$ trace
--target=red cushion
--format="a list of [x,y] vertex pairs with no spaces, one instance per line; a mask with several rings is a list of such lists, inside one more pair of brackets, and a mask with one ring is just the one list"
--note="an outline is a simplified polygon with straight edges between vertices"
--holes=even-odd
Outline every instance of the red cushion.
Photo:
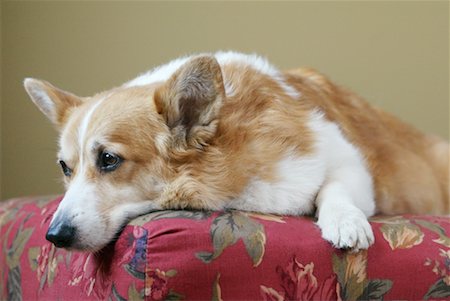
[[163,300],[167,299],[208,300],[298,300],[409,299],[445,299],[450,297],[450,219],[446,217],[404,215],[391,217],[378,217],[371,220],[377,242],[368,250],[354,254],[333,248],[321,238],[319,229],[309,217],[283,217],[248,213],[236,211],[220,212],[165,211],[145,215],[132,221],[124,230],[116,243],[97,255],[79,252],[70,252],[56,248],[44,238],[51,217],[61,199],[28,198],[11,200],[0,204],[1,249],[0,256],[0,299],[19,300],[89,300],[93,299],[130,300]]

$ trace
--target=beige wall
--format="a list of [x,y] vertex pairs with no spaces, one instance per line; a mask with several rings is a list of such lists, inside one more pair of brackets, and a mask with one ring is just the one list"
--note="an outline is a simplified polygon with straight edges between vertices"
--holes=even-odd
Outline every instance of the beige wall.
[[277,2],[217,2],[213,3],[197,2],[33,2],[4,1],[2,9],[2,65],[1,160],[1,197],[61,192],[62,188],[58,182],[60,172],[55,160],[57,134],[49,123],[28,99],[22,87],[23,78],[29,76],[46,79],[58,86],[81,95],[87,95],[117,85],[154,65],[159,64],[185,53],[226,49],[261,53],[282,68],[301,66],[311,66],[329,75],[338,82],[355,90],[372,102],[383,107],[422,129],[448,138],[449,104],[449,6],[448,2]]

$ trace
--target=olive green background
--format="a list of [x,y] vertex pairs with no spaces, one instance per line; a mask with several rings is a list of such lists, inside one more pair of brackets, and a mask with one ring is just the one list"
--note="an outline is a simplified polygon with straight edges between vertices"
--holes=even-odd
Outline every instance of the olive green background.
[[307,66],[313,67],[328,75],[337,82],[354,90],[371,102],[380,106],[422,129],[449,138],[449,5],[447,1],[421,1],[297,2],[77,2],[1,1],[2,60],[1,121],[1,198],[34,194],[62,193],[59,167],[55,164],[57,134],[53,127],[29,100],[22,86],[23,77],[33,77],[45,79],[60,87],[80,95],[89,95],[117,85],[154,66],[187,53],[232,49],[245,52],[255,52],[266,56],[280,68]]

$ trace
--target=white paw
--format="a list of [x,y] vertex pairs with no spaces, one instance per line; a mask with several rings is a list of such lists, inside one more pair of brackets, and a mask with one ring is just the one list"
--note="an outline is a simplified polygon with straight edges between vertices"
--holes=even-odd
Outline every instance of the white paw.
[[339,212],[342,210],[337,210],[337,212],[319,215],[318,225],[321,229],[323,238],[332,243],[336,248],[351,249],[355,251],[362,249],[368,249],[374,242],[374,237],[372,229],[367,219],[363,213],[358,210],[351,210],[351,212]]

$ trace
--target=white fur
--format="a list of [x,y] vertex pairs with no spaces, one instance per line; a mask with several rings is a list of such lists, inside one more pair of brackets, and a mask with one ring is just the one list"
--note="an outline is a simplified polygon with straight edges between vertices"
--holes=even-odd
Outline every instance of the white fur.
[[167,134],[160,133],[155,136],[154,141],[156,147],[160,153],[160,154],[164,154],[166,152],[168,145],[169,147],[170,136]]
[[[255,54],[250,55],[229,51],[225,52],[218,52],[214,54],[220,66],[231,64],[242,64],[246,66],[250,66],[260,72],[273,78],[280,86],[286,94],[293,98],[297,99],[301,96],[299,92],[286,83],[281,72],[273,66],[265,59]],[[125,87],[140,86],[158,82],[162,82],[167,80],[184,64],[195,55],[177,59],[147,72],[128,82],[123,85]],[[233,79],[227,78],[227,74],[223,74],[226,95],[231,98],[235,93],[235,88],[233,84]]]
[[80,170],[79,174],[83,174],[85,145],[87,144],[86,137],[86,132],[87,134],[89,124],[93,115],[93,114],[102,103],[107,97],[107,96],[99,100],[94,104],[91,107],[83,119],[78,130],[78,141],[80,148],[80,159],[79,164]]
[[302,157],[294,156],[291,152],[279,163],[277,171],[278,179],[275,183],[266,182],[259,179],[253,179],[243,192],[235,201],[231,202],[230,208],[242,210],[297,215],[312,213],[316,204],[318,211],[318,224],[322,231],[323,237],[339,248],[367,249],[373,242],[374,238],[367,216],[373,215],[375,209],[372,179],[366,167],[365,162],[359,150],[346,139],[336,124],[325,120],[322,114],[316,112],[312,114],[309,126],[315,133],[316,140],[315,149],[312,155]]
[[[56,220],[61,220],[68,221],[71,225],[77,229],[77,245],[83,246],[83,248],[95,249],[95,245],[105,245],[112,238],[111,236],[107,237],[104,234],[106,230],[106,223],[100,219],[100,215],[96,206],[99,200],[98,200],[96,188],[93,184],[85,180],[83,175],[79,174],[73,180],[63,199],[59,205],[57,210],[53,216],[52,223]],[[95,232],[91,230],[95,228]],[[99,235],[100,233],[104,235]]]
[[224,80],[224,85],[225,93],[227,96],[228,97],[233,97],[236,93],[236,87],[232,81],[230,80]]
[[280,72],[278,75],[274,76],[274,77],[285,93],[289,96],[294,99],[299,99],[301,96],[300,92],[288,84],[286,82],[283,78],[283,76]]
[[372,178],[367,168],[366,163],[360,151],[352,144],[347,139],[335,123],[327,121],[321,113],[315,112],[312,116],[309,126],[315,132],[315,136],[318,141],[320,154],[327,165],[327,169],[326,174],[327,178],[325,184],[334,181],[338,181],[350,192],[354,205],[361,209],[367,217],[374,214],[375,206],[374,201],[374,195]]
[[56,117],[55,113],[56,109],[53,101],[48,95],[45,91],[40,82],[32,78],[26,78],[24,81],[24,85],[26,90],[31,97],[32,100],[43,113],[54,122],[56,122]]
[[[162,208],[158,206],[154,200],[149,200],[147,201],[143,201],[126,203],[118,205],[112,210],[110,216],[111,224],[110,229],[112,230],[117,229],[121,226],[124,221],[128,221],[133,218],[155,210],[161,210]],[[111,232],[105,235],[114,235],[115,233]]]
[[153,83],[165,81],[169,79],[171,75],[175,73],[181,66],[187,62],[190,57],[183,57],[174,60],[164,65],[155,68],[147,72],[140,75],[136,78],[128,82],[123,85],[125,87],[141,86]]
[[320,157],[315,154],[310,156],[300,157],[294,155],[289,151],[284,159],[279,162],[277,169],[278,180],[274,183],[270,183],[259,179],[253,179],[242,194],[237,199],[232,201],[230,205],[233,209],[281,214],[300,215],[313,213],[314,205],[314,198],[324,179],[325,173],[325,166]]
[[119,187],[110,185],[102,188],[114,191],[115,197],[126,199],[128,203],[111,206],[111,212],[106,215],[110,218],[108,223],[101,217],[105,215],[98,207],[99,200],[98,195],[98,187],[93,183],[85,179],[85,174],[78,174],[73,180],[71,184],[53,217],[52,222],[57,219],[64,220],[77,229],[77,239],[75,247],[79,246],[92,251],[96,251],[99,246],[103,246],[110,242],[125,221],[150,211],[158,209],[154,201],[143,201],[143,196],[138,194],[132,183],[128,186]]
[[[270,64],[268,60],[258,55],[254,54],[246,54],[230,51],[225,52],[216,52],[215,57],[221,66],[229,64],[238,64],[249,65],[253,68],[261,73],[269,76],[273,78],[280,86],[286,94],[295,99],[297,99],[301,96],[299,92],[295,89],[287,84],[283,78],[283,76],[280,71],[271,64]],[[232,80],[233,79],[227,79],[225,74],[225,82]]]
[[364,160],[359,150],[346,139],[336,124],[325,120],[320,113],[314,113],[310,125],[319,141],[320,152],[327,165],[326,176],[316,200],[318,220],[317,224],[321,228],[323,237],[334,245],[340,248],[366,249],[374,242],[373,232],[366,218],[374,213],[375,208],[372,178],[368,171]]

